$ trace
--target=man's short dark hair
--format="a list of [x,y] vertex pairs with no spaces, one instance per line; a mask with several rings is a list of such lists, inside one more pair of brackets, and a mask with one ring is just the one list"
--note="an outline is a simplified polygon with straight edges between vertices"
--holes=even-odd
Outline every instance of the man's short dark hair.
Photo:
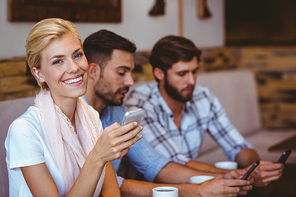
[[89,64],[94,63],[98,64],[101,68],[101,70],[103,70],[106,64],[111,58],[114,49],[117,49],[126,51],[131,53],[135,53],[136,49],[136,48],[135,44],[130,41],[129,40],[118,35],[110,31],[104,29],[99,31],[98,31],[88,36],[85,40],[83,44],[84,52],[88,61]]
[[168,69],[170,69],[172,65],[180,61],[182,61],[186,62],[191,61],[193,57],[196,57],[199,62],[200,60],[201,51],[196,47],[192,41],[183,37],[170,35],[162,38],[155,44],[152,50],[150,57],[150,63],[153,67],[153,70],[158,67],[159,68],[166,74]]

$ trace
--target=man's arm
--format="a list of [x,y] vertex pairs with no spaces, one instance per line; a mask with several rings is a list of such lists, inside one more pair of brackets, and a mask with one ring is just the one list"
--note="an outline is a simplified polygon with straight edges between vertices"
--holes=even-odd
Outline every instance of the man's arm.
[[133,180],[129,179],[124,179],[124,180],[120,189],[121,191],[121,196],[124,197],[136,196],[141,197],[148,196],[152,196],[152,189],[155,187],[162,186],[162,184],[158,184],[149,182]]
[[251,165],[255,162],[259,160],[260,160],[259,156],[255,150],[253,149],[246,148],[242,150],[236,155],[235,160],[240,168],[245,168]]
[[[152,183],[150,182],[132,180],[128,179],[124,179],[121,189],[121,196],[124,197],[128,197],[132,196],[143,197],[152,196],[152,189],[156,187],[167,186],[168,184]],[[201,196],[199,190],[199,186],[188,183],[183,183],[185,184],[169,184],[170,187],[177,187],[178,189],[178,196],[180,197],[197,196]]]
[[[171,161],[158,153],[144,140],[139,140],[135,145],[131,147],[130,151],[127,153],[126,157],[138,170],[144,174],[146,179],[152,182],[152,181],[160,183],[189,183],[190,177],[198,175],[208,175],[218,177],[222,177],[226,178],[225,174],[229,172],[229,170],[220,169],[205,163],[194,161],[189,161],[185,165]],[[240,175],[236,174],[231,174],[231,178],[236,178]]]
[[193,160],[191,160],[187,162],[186,165],[187,166],[194,169],[204,171],[216,173],[228,173],[229,171],[229,170],[218,168],[217,168],[214,166],[206,163]]
[[[157,182],[162,182],[166,180],[166,179],[173,180],[177,177],[176,181],[178,182],[169,182],[172,183],[178,183],[189,182],[190,178],[190,177],[198,175],[206,175],[227,179],[239,179],[247,170],[248,169],[238,170],[232,170],[217,168],[208,164],[192,160],[185,165],[184,165],[177,163],[171,162],[162,169],[156,177],[154,181]],[[201,166],[198,165],[201,164]]]
[[170,184],[177,183],[186,183],[190,182],[190,177],[200,175],[208,175],[222,178],[224,175],[224,173],[212,172],[207,172],[199,170],[196,170],[194,169],[178,163],[173,162],[169,162],[157,175],[154,180],[154,182],[163,183],[172,183]]
[[[205,196],[203,197],[212,196],[236,196],[236,194],[245,195],[248,191],[252,189],[252,187],[249,182],[250,181],[235,179],[223,179],[215,178],[215,179],[207,181],[201,184],[179,183],[181,184],[171,184],[165,183],[167,184],[153,183],[149,182],[124,179],[123,183],[121,187],[121,196],[136,196],[141,197],[148,196],[152,196],[152,189],[155,187],[165,186],[169,186],[178,188],[178,197],[188,197],[192,196],[196,197],[196,196],[200,197]],[[176,178],[178,178],[179,175],[176,175]],[[161,176],[161,174],[157,176]]]
[[[230,173],[229,174],[230,170],[222,169],[217,168],[208,164],[196,161],[191,160],[185,165],[198,170],[203,170],[211,172],[224,173],[229,173],[223,178],[228,177],[233,177],[233,175],[238,176],[239,174],[243,174],[250,168],[253,163],[259,160],[260,160],[258,155],[256,151],[252,149],[243,149],[236,157],[235,161],[237,162],[239,166],[245,168],[241,170],[237,170],[237,173],[233,174],[234,172]],[[279,179],[282,173],[283,169],[283,164],[276,164],[272,162],[266,161],[261,161],[259,165],[254,171],[251,175],[251,176],[254,180],[254,186],[261,187],[267,186],[271,181],[274,181]]]
[[[209,120],[208,126],[207,128],[210,135],[220,146],[223,150],[228,159],[232,160],[236,160],[236,156],[240,153],[245,149],[247,149],[252,150],[252,146],[239,132],[234,126],[229,119],[223,107],[219,101],[217,97],[216,98],[213,94],[209,94],[209,103],[210,101],[212,107],[210,112],[208,116]],[[251,161],[250,164],[244,165],[245,167],[251,164],[254,161]],[[259,158],[257,154],[254,156]]]
[[[210,182],[208,181],[204,184],[193,184],[189,183],[190,177],[192,176],[206,174],[201,171],[197,171],[193,169],[177,163],[173,162],[169,162],[157,175],[155,178],[154,183],[143,181],[139,181],[127,179],[124,179],[121,188],[120,188],[122,196],[152,196],[152,189],[155,187],[165,186],[178,187],[178,193],[180,197],[197,196],[209,196],[224,195],[232,193],[239,194],[247,194],[245,193],[253,188],[248,181],[240,182],[244,180],[230,179],[221,179],[218,177],[214,180]],[[238,187],[239,184],[243,187]]]
[[[213,106],[212,116],[210,124],[208,129],[211,134],[223,149],[226,153],[227,157],[238,162],[239,167],[244,167],[246,171],[253,163],[260,159],[256,151],[252,147],[235,128],[234,128],[226,115],[225,111],[216,97],[213,97]],[[269,162],[261,161],[258,167],[254,171],[251,175],[254,179],[254,186],[259,186],[259,187],[268,185],[271,181],[278,180],[282,174],[283,166],[282,164],[276,164]],[[225,132],[218,132],[220,127]],[[224,135],[219,137],[218,133],[222,133]],[[219,127],[215,126],[219,124]],[[231,150],[229,151],[225,151],[226,150]]]
[[[164,184],[147,182],[143,181],[139,181],[127,179],[125,179],[121,188],[121,196],[124,197],[128,197],[132,196],[143,197],[152,196],[152,189],[156,187],[167,186],[174,187],[178,188],[178,196],[181,197],[191,197],[189,196],[199,197],[204,196],[200,190],[203,190],[203,192],[211,192],[210,189],[206,188],[205,189],[199,185],[189,184],[191,183],[175,184]],[[250,186],[244,186],[249,190]],[[214,186],[218,184],[212,184]],[[246,189],[245,192],[247,191]]]
[[120,196],[120,192],[118,184],[114,170],[111,162],[107,162],[105,170],[105,175],[103,184],[100,196],[105,197],[111,197]]

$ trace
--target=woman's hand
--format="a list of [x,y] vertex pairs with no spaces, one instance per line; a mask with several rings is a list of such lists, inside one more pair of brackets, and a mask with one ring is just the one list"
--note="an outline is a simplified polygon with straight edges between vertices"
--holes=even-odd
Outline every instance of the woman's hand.
[[98,163],[99,161],[103,166],[106,162],[121,158],[122,157],[127,153],[132,145],[142,138],[142,135],[138,135],[138,133],[142,131],[143,127],[142,126],[138,126],[136,122],[134,122],[127,124],[123,126],[116,122],[110,126],[105,128],[101,135],[98,139],[94,148],[90,154],[92,154]]

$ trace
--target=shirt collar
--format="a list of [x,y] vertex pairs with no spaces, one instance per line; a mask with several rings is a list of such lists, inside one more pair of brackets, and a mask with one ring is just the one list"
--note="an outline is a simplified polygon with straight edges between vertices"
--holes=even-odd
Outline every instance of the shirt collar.
[[84,94],[83,96],[81,96],[86,102],[89,106],[89,103]]

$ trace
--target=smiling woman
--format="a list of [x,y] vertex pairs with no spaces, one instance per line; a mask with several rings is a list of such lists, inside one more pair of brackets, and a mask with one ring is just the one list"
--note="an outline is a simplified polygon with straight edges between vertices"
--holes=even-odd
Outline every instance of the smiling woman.
[[35,105],[31,107],[11,124],[5,142],[6,154],[6,160],[8,168],[10,195],[20,196],[100,196],[120,196],[120,192],[112,165],[110,161],[120,158],[127,153],[130,147],[141,138],[138,134],[142,128],[131,123],[121,127],[117,122],[103,131],[101,122],[99,118],[99,114],[80,97],[85,93],[88,75],[88,64],[84,54],[79,32],[71,22],[56,18],[41,20],[32,29],[26,41],[27,60],[31,71],[38,82],[42,91],[35,97]]
[[52,96],[55,103],[59,105],[58,100],[59,96],[64,97],[72,97],[76,98],[84,94],[86,90],[87,78],[87,74],[88,64],[86,58],[83,54],[81,44],[77,38],[71,33],[67,33],[51,41],[42,51],[40,59],[41,64],[40,68],[32,67],[32,71],[39,82],[45,84],[50,90]]

